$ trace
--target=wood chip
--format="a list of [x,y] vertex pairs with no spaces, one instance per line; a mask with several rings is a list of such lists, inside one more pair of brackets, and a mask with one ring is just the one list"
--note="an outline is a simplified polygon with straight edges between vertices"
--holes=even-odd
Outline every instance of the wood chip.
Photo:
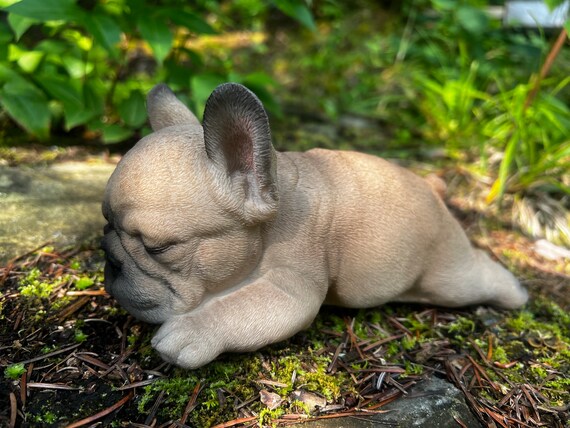
[[264,379],[260,379],[255,382],[260,383],[266,385],[282,388],[288,387],[289,385],[285,383],[269,380]]
[[17,419],[17,400],[15,394],[11,392],[9,395],[10,403],[10,410],[11,408],[10,415],[9,428],[15,428]]
[[295,390],[290,394],[291,401],[298,401],[303,403],[312,411],[317,410],[326,406],[327,402],[325,398],[311,392],[303,390]]
[[33,382],[28,382],[27,387],[28,385],[28,388],[46,389],[61,390],[77,390],[81,389],[79,387],[75,387],[64,384],[53,383]]
[[281,405],[283,401],[283,399],[278,394],[270,392],[266,390],[261,390],[259,393],[260,397],[260,401],[268,408],[271,410],[275,409]]

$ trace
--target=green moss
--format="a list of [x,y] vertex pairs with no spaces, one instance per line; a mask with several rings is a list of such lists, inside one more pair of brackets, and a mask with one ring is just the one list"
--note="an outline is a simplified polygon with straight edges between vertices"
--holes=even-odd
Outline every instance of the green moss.
[[275,409],[271,410],[267,408],[262,409],[259,415],[259,427],[264,427],[268,426],[275,427],[276,425],[274,420],[279,418],[285,414],[285,412],[283,408],[280,407]]
[[397,355],[401,352],[400,348],[400,344],[398,341],[394,340],[387,343],[386,348],[385,355],[388,359]]
[[73,299],[66,295],[59,298],[52,302],[50,302],[50,309],[52,312],[56,312],[62,309],[71,303]]
[[413,363],[407,360],[404,361],[405,375],[421,375],[423,372],[423,368],[421,365]]
[[16,363],[18,364],[13,364],[6,367],[4,371],[4,375],[7,379],[16,380],[20,378],[26,371],[24,364],[20,363]]
[[503,364],[510,362],[509,359],[507,350],[504,347],[496,345],[493,347],[492,360]]
[[88,335],[84,333],[81,329],[77,328],[74,332],[74,340],[78,343],[84,342],[88,337]]
[[475,322],[471,319],[461,316],[459,316],[454,322],[450,323],[447,327],[447,331],[450,333],[455,333],[455,337],[458,338],[463,337],[461,336],[472,334],[475,330],[476,326]]
[[77,290],[84,290],[94,285],[95,281],[91,278],[87,276],[82,276],[76,280],[74,285]]
[[164,404],[163,408],[173,415],[180,415],[182,412],[199,379],[194,376],[186,374],[185,376],[177,375],[165,379],[161,379],[145,387],[144,392],[138,404],[138,408],[139,412],[144,413],[152,403],[157,392],[161,391],[165,392]]
[[164,400],[161,405],[160,414],[167,419],[171,419],[176,416],[181,416],[196,386],[200,383],[202,388],[198,408],[190,414],[191,426],[210,426],[238,417],[233,405],[229,403],[220,404],[218,392],[220,389],[224,395],[229,395],[243,402],[247,401],[257,394],[255,382],[261,369],[261,363],[259,359],[250,355],[229,356],[223,360],[215,361],[200,369],[189,372],[178,368],[167,378],[159,380],[150,385],[146,386],[137,407],[139,412],[146,413],[160,392],[165,391]]
[[347,377],[344,372],[333,375],[327,373],[326,369],[330,363],[330,358],[326,357],[314,357],[313,361],[316,367],[300,376],[299,383],[306,383],[306,389],[321,394],[330,401],[335,400],[340,397],[342,390],[348,386]]
[[53,424],[57,422],[58,418],[56,414],[50,411],[48,411],[44,416],[45,422],[49,424]]
[[544,367],[536,365],[534,365],[530,367],[530,372],[535,375],[538,381],[544,380],[548,375],[547,371]]
[[290,404],[290,409],[295,412],[299,413],[299,412],[303,413],[308,416],[312,414],[312,410],[310,406],[308,404],[298,400],[293,400]]
[[340,396],[342,390],[349,387],[346,374],[344,373],[329,374],[326,370],[331,361],[329,357],[314,355],[305,362],[297,356],[286,356],[279,359],[273,363],[271,373],[273,380],[288,385],[277,390],[280,395],[285,396],[290,394],[295,386],[291,383],[294,373],[296,378],[295,385],[303,385],[303,389],[320,394],[330,401],[334,400]]
[[49,410],[42,414],[38,414],[33,416],[33,422],[40,424],[43,426],[51,426],[55,424],[58,420],[59,419],[57,415],[53,412]]
[[406,335],[402,338],[401,343],[404,350],[409,351],[416,347],[417,341],[416,337]]
[[51,282],[41,281],[42,272],[38,268],[33,268],[28,273],[20,282],[19,290],[22,296],[32,299],[45,299],[49,298],[55,286],[59,284],[59,281]]

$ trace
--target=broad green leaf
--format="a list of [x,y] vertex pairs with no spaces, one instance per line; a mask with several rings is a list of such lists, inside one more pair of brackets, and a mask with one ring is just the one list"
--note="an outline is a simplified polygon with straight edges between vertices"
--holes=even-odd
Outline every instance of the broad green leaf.
[[44,75],[39,75],[37,81],[46,91],[52,98],[70,106],[72,108],[78,109],[83,108],[83,100],[81,95],[69,81],[60,76]]
[[5,44],[9,43],[13,39],[13,35],[9,27],[6,23],[0,21],[0,43]]
[[253,72],[244,76],[243,80],[249,84],[253,84],[261,86],[276,86],[276,81],[269,75],[263,72]]
[[61,58],[62,62],[68,73],[72,78],[77,79],[82,78],[92,72],[94,68],[94,64],[90,62],[86,62],[82,59],[72,55],[66,55]]
[[44,22],[52,20],[75,21],[79,20],[83,17],[84,11],[77,5],[75,0],[23,0],[4,9],[10,13],[37,20]]
[[178,9],[163,9],[160,14],[169,18],[177,25],[187,28],[189,31],[200,34],[217,34],[216,30],[208,23],[199,16],[190,12]]
[[83,104],[85,109],[94,112],[95,115],[99,115],[103,114],[104,107],[105,103],[104,96],[104,91],[101,87],[102,83],[98,85],[97,81],[87,81],[83,88]]
[[[276,82],[268,75],[262,72],[248,74],[244,77],[241,82],[258,96],[266,109],[273,115],[279,118],[283,118],[283,113],[280,105],[267,88],[276,84]],[[239,81],[238,79],[230,78],[231,81]]]
[[474,7],[465,6],[459,8],[456,13],[456,17],[460,25],[468,32],[475,35],[483,36],[485,32],[488,28],[489,20],[487,16],[483,11],[479,9]]
[[8,59],[9,45],[13,38],[12,32],[6,23],[0,22],[0,61],[5,61]]
[[130,137],[134,134],[134,130],[115,124],[103,126],[101,130],[102,132],[102,139],[103,143],[108,144],[112,144],[124,141]]
[[147,115],[146,114],[145,98],[141,92],[135,90],[131,92],[129,98],[118,105],[118,112],[122,120],[128,125],[134,128],[137,128],[143,125],[146,120]]
[[64,54],[65,52],[69,50],[69,44],[60,40],[46,39],[48,40],[44,40],[37,44],[35,49],[45,52],[47,54],[60,56]]
[[293,18],[310,30],[315,31],[316,27],[312,14],[304,0],[273,0],[273,2],[277,8],[287,15]]
[[77,126],[84,125],[94,118],[98,116],[98,114],[92,110],[84,109],[78,109],[65,104],[64,105],[63,109],[65,121],[65,129],[68,131],[76,127]]
[[568,0],[544,0],[544,2],[548,7],[551,10],[553,10],[560,6]]
[[36,24],[37,20],[22,16],[10,13],[7,20],[15,35],[17,41],[35,22]]
[[74,128],[76,126],[86,124],[91,120],[102,115],[104,108],[104,97],[97,89],[95,83],[88,81],[83,87],[82,108],[74,108],[72,104],[64,103],[64,112],[66,127],[67,130]]
[[220,84],[225,82],[224,77],[214,74],[199,74],[191,77],[191,83],[192,101],[194,101],[196,109],[201,115],[204,109],[206,101],[214,89]]
[[499,176],[493,184],[490,192],[486,197],[487,202],[492,202],[496,199],[501,200],[505,191],[510,170],[515,159],[514,159],[516,150],[519,144],[519,136],[516,132],[511,138],[506,147],[499,169]]
[[456,0],[433,0],[431,1],[432,3],[434,8],[440,10],[450,10],[456,7],[457,7],[457,5]]
[[83,22],[87,29],[101,46],[115,58],[118,54],[115,46],[119,43],[122,31],[120,27],[113,17],[104,14],[100,12],[96,12],[94,13],[86,14]]
[[[172,57],[165,59],[163,66],[167,76],[163,80],[167,82],[169,86],[173,90],[177,90],[181,88],[187,88],[189,83],[189,78],[192,73],[187,66],[181,64]],[[197,69],[199,67],[194,64],[199,64],[199,60],[192,58],[192,65],[193,63]],[[189,55],[193,55],[193,52],[188,52],[184,51]]]
[[149,44],[152,49],[157,62],[161,64],[170,51],[173,41],[173,36],[167,24],[153,16],[146,14],[140,14],[138,21],[138,28],[144,40]]
[[24,85],[27,83],[26,79],[22,76],[11,66],[4,64],[0,63],[0,83],[10,82],[14,83],[15,82],[20,83]]
[[2,106],[13,119],[28,132],[36,136],[41,139],[47,139],[49,136],[50,122],[50,113],[48,101],[41,91],[30,84],[24,85],[17,83],[9,82],[0,91],[0,102]]
[[28,73],[32,73],[36,70],[39,65],[45,54],[44,52],[38,51],[31,51],[23,53],[17,61],[18,64],[22,70]]

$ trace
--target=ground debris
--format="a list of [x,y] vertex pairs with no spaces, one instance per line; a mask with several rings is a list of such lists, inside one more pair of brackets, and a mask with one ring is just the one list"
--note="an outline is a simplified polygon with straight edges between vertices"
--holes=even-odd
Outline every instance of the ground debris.
[[431,375],[447,379],[462,391],[470,408],[484,425],[502,427],[563,427],[569,417],[570,353],[570,318],[567,306],[559,306],[534,288],[540,276],[535,273],[529,285],[534,298],[526,309],[509,313],[481,307],[477,311],[430,308],[407,305],[388,305],[372,310],[323,308],[312,328],[283,343],[270,346],[257,353],[225,356],[195,372],[176,369],[160,360],[149,345],[154,327],[133,320],[104,291],[102,280],[103,255],[92,247],[60,252],[45,246],[0,268],[0,317],[0,363],[5,370],[0,385],[0,426],[85,426],[95,423],[145,427],[208,426],[227,427],[286,426],[312,419],[328,419],[351,416],[362,418],[386,411],[382,407],[408,394],[411,388]]

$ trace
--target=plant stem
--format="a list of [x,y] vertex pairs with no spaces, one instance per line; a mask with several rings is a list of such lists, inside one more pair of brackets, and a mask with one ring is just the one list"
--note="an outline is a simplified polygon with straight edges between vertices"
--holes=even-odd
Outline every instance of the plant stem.
[[553,45],[544,63],[541,68],[539,76],[536,79],[534,85],[532,89],[527,96],[524,106],[523,111],[524,111],[531,105],[539,90],[542,81],[546,76],[559,53],[567,37],[567,32],[565,28],[563,28],[554,44]]

